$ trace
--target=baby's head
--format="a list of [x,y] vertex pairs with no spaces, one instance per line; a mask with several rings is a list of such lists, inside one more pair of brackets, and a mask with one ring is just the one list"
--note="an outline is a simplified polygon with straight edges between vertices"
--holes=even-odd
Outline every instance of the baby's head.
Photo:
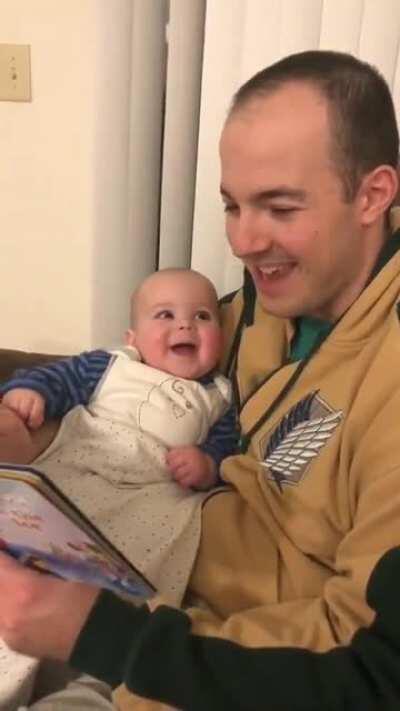
[[222,349],[222,335],[220,326],[217,295],[212,283],[204,276],[195,271],[187,269],[165,269],[151,274],[136,290],[131,297],[131,327],[126,333],[126,343],[137,348],[143,360],[146,364],[179,377],[190,379],[197,379],[210,371],[217,365]]

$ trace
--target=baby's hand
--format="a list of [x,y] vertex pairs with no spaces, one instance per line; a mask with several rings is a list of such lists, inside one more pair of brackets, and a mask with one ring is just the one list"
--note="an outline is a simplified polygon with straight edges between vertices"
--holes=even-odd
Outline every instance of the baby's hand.
[[166,458],[166,462],[173,479],[185,489],[193,488],[206,490],[214,485],[217,479],[217,467],[212,457],[195,446],[187,446],[174,448],[168,451]]
[[11,409],[33,430],[38,429],[44,421],[45,401],[42,395],[28,388],[15,388],[10,390],[4,395],[2,400],[3,404]]

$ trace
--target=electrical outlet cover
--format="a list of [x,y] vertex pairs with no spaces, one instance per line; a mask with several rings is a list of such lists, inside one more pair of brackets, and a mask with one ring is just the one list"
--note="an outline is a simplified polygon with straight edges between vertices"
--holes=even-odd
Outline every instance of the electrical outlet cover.
[[6,101],[31,102],[31,97],[30,57],[30,45],[22,45],[0,44],[0,101]]

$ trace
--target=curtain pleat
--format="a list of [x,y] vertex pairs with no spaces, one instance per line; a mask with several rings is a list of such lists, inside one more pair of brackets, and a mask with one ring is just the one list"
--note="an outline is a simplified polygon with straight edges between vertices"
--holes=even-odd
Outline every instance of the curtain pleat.
[[159,268],[173,266],[189,266],[191,261],[191,246],[199,119],[205,12],[205,0],[170,0],[168,29],[167,27],[168,49],[163,154],[162,159],[162,174],[158,264]]
[[135,0],[133,5],[130,103],[130,121],[128,159],[128,235],[130,247],[127,253],[132,261],[132,269],[134,280],[137,284],[157,267],[160,201],[161,163],[167,49],[165,31],[168,15],[168,4],[162,0],[153,1],[143,0]]

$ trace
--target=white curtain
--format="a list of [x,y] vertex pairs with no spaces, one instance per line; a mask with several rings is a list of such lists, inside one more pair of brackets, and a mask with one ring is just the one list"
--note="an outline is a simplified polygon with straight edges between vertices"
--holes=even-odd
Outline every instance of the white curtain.
[[129,167],[129,221],[128,238],[132,244],[127,253],[133,258],[132,273],[136,283],[157,267],[190,265],[198,134],[204,27],[206,0],[133,0],[132,37]]
[[[348,51],[376,65],[383,73],[392,89],[397,110],[400,116],[400,0],[169,0],[135,0],[134,46],[130,167],[132,180],[131,203],[131,235],[142,234],[141,247],[138,248],[141,276],[156,266],[191,265],[207,274],[214,282],[220,294],[236,288],[242,281],[242,265],[231,256],[224,234],[223,213],[219,196],[219,177],[218,140],[232,94],[246,80],[258,70],[292,52],[320,48]],[[134,76],[138,70],[143,73],[143,59],[138,57],[143,50],[154,83],[150,88],[143,77]],[[137,105],[137,89],[145,95],[145,105]],[[144,179],[146,167],[151,163],[148,176]],[[151,43],[146,46],[151,26]],[[143,129],[137,132],[138,120]]]
[[197,154],[203,45],[205,13],[205,0],[170,0],[169,19],[167,32],[168,48],[162,177],[161,192],[159,266],[189,266],[191,259],[191,243]]
[[130,109],[128,164],[128,239],[130,248],[126,250],[127,258],[132,261],[131,270],[136,285],[157,267],[160,194],[162,140],[167,50],[165,29],[168,19],[168,3],[163,0],[134,0],[132,17]]

